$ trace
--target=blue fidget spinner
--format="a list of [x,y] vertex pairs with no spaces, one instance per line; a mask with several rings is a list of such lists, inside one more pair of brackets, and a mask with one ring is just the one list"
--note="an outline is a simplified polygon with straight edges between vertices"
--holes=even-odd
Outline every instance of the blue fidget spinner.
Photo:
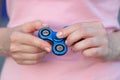
[[52,48],[52,52],[56,55],[60,56],[66,54],[67,50],[67,45],[66,47],[65,40],[67,39],[63,38],[57,38],[56,35],[57,32],[56,32],[51,29],[47,27],[45,28],[41,28],[38,33],[39,38],[43,39],[44,40],[48,40],[52,42],[53,44]]

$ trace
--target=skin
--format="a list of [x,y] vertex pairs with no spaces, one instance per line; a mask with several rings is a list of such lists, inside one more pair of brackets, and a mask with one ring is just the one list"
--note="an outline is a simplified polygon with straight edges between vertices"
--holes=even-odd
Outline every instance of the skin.
[[44,24],[43,24],[39,21],[34,21],[32,22],[31,22],[18,26],[14,28],[0,28],[0,33],[1,31],[0,38],[0,53],[1,57],[2,55],[6,56],[10,56],[19,64],[23,65],[27,65],[36,64],[40,62],[44,57],[46,55],[50,52],[51,52],[51,46],[48,42],[44,41],[37,37],[32,34],[37,30],[38,30],[43,27],[48,27],[48,25]]
[[[120,60],[120,37],[117,36],[120,36],[120,31],[114,32],[110,34],[108,34],[101,22],[83,22],[85,23],[81,23],[73,24],[66,28],[62,29],[59,32],[58,30],[57,36],[60,38],[67,38],[66,43],[69,46],[71,46],[73,51],[76,52],[82,52],[82,54],[86,57],[90,57],[99,58],[107,60]],[[33,35],[33,33],[43,27],[47,27],[49,26],[41,23],[43,22],[39,21],[34,21],[18,26],[17,26],[14,28],[0,28],[0,56],[9,56],[13,58],[18,64],[25,65],[30,65],[39,63],[50,51],[51,53],[51,46],[48,42],[44,41]],[[2,0],[0,0],[0,7],[1,5]]]
[[102,24],[101,22],[83,22],[85,23],[81,23],[73,24],[65,28],[60,30],[59,32],[58,30],[57,37],[62,38],[63,38],[67,37],[66,44],[69,46],[71,46],[73,51],[76,52],[80,52],[80,50],[85,57],[90,57],[99,58],[105,60],[119,60],[120,56],[120,37],[117,36],[120,36],[120,31],[114,32],[110,34],[108,34],[106,30]]
[[[60,38],[67,38],[66,43],[69,46],[71,46],[73,51],[76,52],[82,52],[82,54],[86,57],[92,57],[99,58],[107,60],[119,60],[120,56],[120,42],[119,44],[120,37],[117,36],[120,36],[120,32],[118,31],[111,34],[108,34],[104,27],[103,27],[102,23],[98,22],[85,22],[83,23],[79,23],[71,25],[69,27],[62,29],[59,32],[58,30],[57,36]],[[33,33],[43,27],[48,27],[48,25],[44,24],[43,24],[39,21],[34,21],[16,27],[14,28],[0,28],[0,33],[1,31],[0,38],[0,55],[3,56],[11,56],[18,64],[25,65],[31,65],[39,63],[47,54],[51,52],[51,47],[50,43],[47,42],[42,40],[39,38],[33,35]],[[78,34],[80,35],[75,35]]]

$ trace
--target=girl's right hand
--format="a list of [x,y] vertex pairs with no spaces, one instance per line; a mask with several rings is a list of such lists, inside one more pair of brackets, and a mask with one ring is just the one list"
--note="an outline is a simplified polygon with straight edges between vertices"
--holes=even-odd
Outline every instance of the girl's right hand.
[[51,52],[51,46],[48,42],[44,41],[37,37],[32,34],[37,30],[38,30],[43,27],[47,27],[47,25],[43,24],[39,21],[35,21],[33,22],[32,22],[22,25],[18,27],[12,28],[12,33],[10,35],[10,54],[11,56],[18,64],[27,65],[35,64],[40,62],[40,60],[42,60],[45,56],[47,54],[50,52]]

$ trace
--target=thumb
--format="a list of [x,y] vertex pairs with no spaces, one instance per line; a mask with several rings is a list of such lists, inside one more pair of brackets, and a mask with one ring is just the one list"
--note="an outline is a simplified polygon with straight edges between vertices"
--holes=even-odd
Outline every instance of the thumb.
[[20,29],[22,32],[29,33],[33,33],[43,27],[48,27],[50,25],[44,24],[40,21],[38,20],[36,21],[30,22],[22,25],[21,24]]

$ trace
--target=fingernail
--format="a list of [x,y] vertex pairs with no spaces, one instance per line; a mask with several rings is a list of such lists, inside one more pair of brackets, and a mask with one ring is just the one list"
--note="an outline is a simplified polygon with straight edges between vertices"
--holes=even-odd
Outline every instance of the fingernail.
[[62,32],[58,32],[57,35],[57,37],[61,37],[62,36]]
[[65,41],[66,46],[68,42],[69,41]]
[[50,48],[46,47],[45,49],[47,52],[51,52]]
[[65,43],[69,48],[71,45],[72,44],[68,43],[67,39],[65,42]]

